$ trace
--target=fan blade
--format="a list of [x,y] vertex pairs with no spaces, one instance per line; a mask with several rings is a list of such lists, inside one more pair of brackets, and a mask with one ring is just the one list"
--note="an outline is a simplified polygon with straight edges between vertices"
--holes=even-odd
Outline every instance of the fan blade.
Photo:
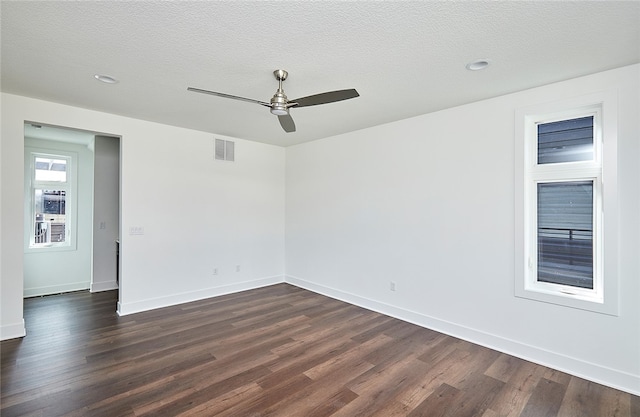
[[231,95],[223,93],[206,90],[190,87],[186,88],[189,91],[206,94],[237,100],[253,103],[268,107],[271,107],[270,103],[268,103],[257,100],[236,96]]
[[287,115],[282,115],[277,117],[284,131],[288,133],[295,132],[296,130],[295,124],[292,118],[288,113]]
[[302,107],[325,104],[349,99],[359,97],[358,92],[354,89],[349,89],[345,90],[342,90],[327,92],[291,100],[289,102],[292,107]]

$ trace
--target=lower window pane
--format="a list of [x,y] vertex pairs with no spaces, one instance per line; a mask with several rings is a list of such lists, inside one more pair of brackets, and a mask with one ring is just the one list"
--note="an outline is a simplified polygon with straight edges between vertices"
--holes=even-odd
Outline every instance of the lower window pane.
[[35,221],[34,244],[45,244],[65,242],[66,218],[66,192],[62,190],[51,190],[35,189],[35,208],[36,216]]
[[538,281],[577,287],[593,289],[593,181],[539,183],[537,187],[538,199]]

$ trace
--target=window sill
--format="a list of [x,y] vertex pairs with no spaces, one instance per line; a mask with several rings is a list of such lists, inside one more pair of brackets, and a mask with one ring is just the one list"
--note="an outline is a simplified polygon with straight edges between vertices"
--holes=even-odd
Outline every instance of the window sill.
[[62,245],[50,244],[51,245],[46,245],[30,246],[25,249],[25,254],[34,253],[59,252],[70,251],[76,250],[75,245],[69,244]]
[[570,290],[565,291],[561,290],[554,291],[550,291],[534,289],[525,289],[523,285],[521,288],[516,288],[515,297],[552,304],[614,316],[619,316],[618,305],[610,302],[606,304],[602,298],[594,296],[593,297],[577,294],[570,293]]

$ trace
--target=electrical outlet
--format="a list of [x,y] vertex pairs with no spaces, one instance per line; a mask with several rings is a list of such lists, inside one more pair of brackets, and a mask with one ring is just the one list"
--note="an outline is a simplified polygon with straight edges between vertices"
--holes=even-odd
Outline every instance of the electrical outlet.
[[236,265],[236,272],[240,272],[240,265]]
[[394,281],[390,281],[390,290],[392,291],[396,291],[396,282]]
[[218,275],[218,268],[214,268],[213,271],[213,275]]

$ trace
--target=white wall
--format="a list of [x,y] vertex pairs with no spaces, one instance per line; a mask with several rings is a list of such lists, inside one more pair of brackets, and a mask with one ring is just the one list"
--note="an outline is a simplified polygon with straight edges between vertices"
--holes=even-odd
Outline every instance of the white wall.
[[[92,220],[93,180],[93,152],[86,146],[54,141],[25,138],[25,151],[30,152],[57,151],[72,152],[77,155],[77,195],[72,196],[75,219],[72,224],[72,231],[75,235],[75,246],[74,250],[40,249],[28,249],[29,232],[31,229],[30,216],[25,204],[24,243],[24,297],[36,296],[76,290],[88,289],[91,281]],[[30,168],[26,167],[25,176],[27,176]],[[26,185],[25,194],[30,186]]]
[[91,291],[95,292],[118,288],[117,284],[116,241],[119,237],[120,228],[119,223],[119,138],[100,136],[96,136],[94,142],[94,171],[93,222],[93,246]]
[[[284,270],[284,149],[234,138],[216,137],[236,141],[236,163],[213,161],[213,134],[174,127],[3,93],[1,97],[2,141],[2,202],[1,307],[0,338],[18,337],[24,333],[22,313],[23,265],[22,259],[23,189],[23,124],[24,120],[97,132],[110,136],[121,136],[121,242],[120,313],[124,314],[283,281]],[[143,227],[145,235],[129,235],[130,227]],[[213,267],[218,267],[219,275],[212,276]],[[240,272],[235,272],[235,265],[240,265]]]
[[[640,393],[640,222],[640,161],[639,94],[640,66],[636,65],[577,79],[287,148],[286,199],[286,269],[288,282],[538,362],[632,392]],[[516,108],[573,97],[600,90],[618,89],[619,98],[618,155],[619,205],[620,315],[616,317],[514,297],[514,113]],[[396,281],[396,291],[390,291],[390,281]]]

